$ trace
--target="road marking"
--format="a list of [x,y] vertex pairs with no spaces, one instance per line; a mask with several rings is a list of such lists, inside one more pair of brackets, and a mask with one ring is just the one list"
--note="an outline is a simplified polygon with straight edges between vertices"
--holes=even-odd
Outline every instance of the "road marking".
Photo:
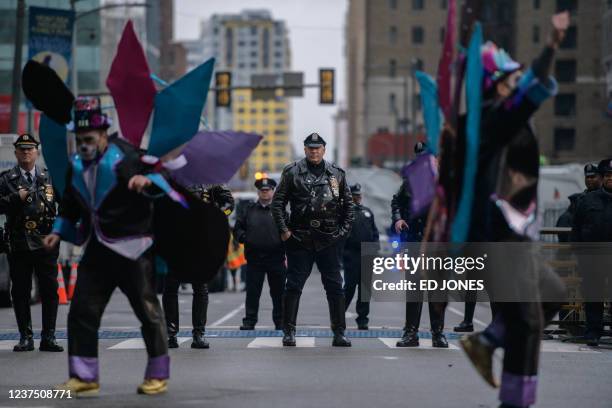
[[243,304],[228,313],[210,325],[209,328],[215,328],[222,324],[233,317],[241,311],[245,307],[243,302]]
[[[113,346],[108,348],[109,350],[126,349],[145,349],[146,347],[143,338],[132,338],[134,339],[129,339],[116,344]],[[178,340],[179,345],[189,340],[189,337],[180,337],[176,339]]]
[[574,353],[593,353],[600,354],[601,352],[594,349],[583,344],[572,344],[560,342],[542,341],[541,344],[541,352],[551,352]]
[[449,342],[449,348],[433,348],[431,339],[419,339],[420,347],[411,347],[401,348],[396,346],[396,344],[399,339],[395,338],[378,338],[381,342],[385,344],[388,348],[399,349],[407,349],[430,350],[459,350],[459,347]]
[[[464,313],[451,306],[448,306],[447,309],[448,310],[455,314],[461,316],[459,317],[464,317]],[[472,319],[474,324],[475,323],[483,327],[487,327],[489,325],[478,319],[474,318]]]
[[[257,337],[247,345],[247,348],[280,348],[284,347],[282,344],[282,338],[278,337]],[[315,337],[296,337],[296,347],[315,347]]]
[[[12,351],[14,347],[18,342],[18,340],[0,340],[0,351]],[[64,343],[67,341],[64,339],[58,339],[57,341],[59,344]],[[38,349],[38,340],[35,340],[35,349]]]

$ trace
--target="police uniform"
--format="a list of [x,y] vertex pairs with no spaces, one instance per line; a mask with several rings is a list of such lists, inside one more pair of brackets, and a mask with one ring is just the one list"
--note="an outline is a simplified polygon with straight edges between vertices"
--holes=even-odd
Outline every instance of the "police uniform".
[[[165,279],[164,291],[162,297],[162,302],[166,320],[166,325],[168,337],[168,348],[179,348],[177,337],[180,328],[179,321],[179,313],[178,292],[181,282],[173,269],[171,269]],[[206,349],[210,347],[209,343],[204,336],[207,319],[207,312],[209,301],[209,296],[208,284],[201,282],[191,282],[193,291],[192,308],[192,332],[193,340],[190,348],[202,349]],[[197,197],[203,201],[213,203],[218,207],[227,215],[232,213],[234,206],[234,200],[229,189],[223,185],[194,185],[187,189]]]
[[[579,199],[573,220],[571,242],[612,242],[612,189],[606,189],[604,184],[602,188],[586,193]],[[590,298],[596,300],[610,296],[612,288],[612,282],[606,282],[609,278],[609,272],[602,263],[597,261],[595,257],[587,254],[583,255],[579,254],[578,259],[580,269],[583,273],[583,291],[586,299]],[[602,301],[585,302],[586,330],[585,337],[589,345],[597,346],[603,331],[603,319],[604,305]],[[607,173],[612,173],[612,159],[607,159],[600,162],[597,170],[602,176]]]
[[[425,227],[427,220],[427,211],[422,215],[413,218],[410,212],[412,197],[408,182],[404,181],[397,192],[393,197],[391,203],[393,229],[397,221],[403,220],[408,224],[408,228],[403,230],[400,235],[401,242],[422,242]],[[402,338],[397,343],[397,347],[415,347],[419,346],[419,339],[418,334],[422,311],[423,301],[411,301],[405,303],[405,323]],[[434,347],[447,348],[448,344],[443,332],[446,304],[441,302],[428,302],[429,313],[432,336],[432,343]],[[417,142],[414,147],[415,156],[425,153],[427,148],[423,142]]]
[[[272,205],[272,213],[278,229],[281,234],[291,231],[291,235],[285,243],[288,263],[287,276],[283,298],[283,344],[287,346],[295,346],[295,329],[299,299],[304,285],[315,263],[319,269],[328,300],[332,330],[334,334],[333,346],[351,346],[344,335],[345,327],[345,301],[339,259],[339,243],[350,231],[354,216],[354,207],[344,171],[337,166],[323,160],[317,164],[309,162],[306,158],[290,164],[283,170],[280,183],[275,193]],[[316,148],[326,146],[322,137],[315,133],[305,138],[304,145],[308,148]],[[288,202],[290,206],[290,218],[286,220],[285,209]]]
[[[44,351],[64,351],[55,341],[55,328],[58,304],[57,263],[58,251],[48,252],[43,248],[42,240],[51,230],[56,214],[56,200],[50,177],[46,169],[36,166],[29,172],[16,166],[0,175],[0,213],[5,214],[7,218],[5,229],[7,233],[10,250],[8,257],[12,284],[11,293],[21,341],[15,346],[14,351],[33,351],[32,328],[30,309],[30,297],[33,272],[38,278],[42,303],[42,328],[40,349]],[[30,135],[22,134],[14,144],[15,148],[38,148],[39,143]],[[28,191],[25,200],[21,200],[18,192],[23,189]]]
[[[364,330],[368,329],[369,300],[362,300],[362,283],[369,287],[369,280],[364,275],[365,282],[362,282],[361,270],[361,243],[370,242],[378,244],[379,238],[379,234],[375,222],[373,212],[368,208],[355,202],[355,219],[351,230],[344,244],[343,257],[344,274],[345,282],[344,288],[346,301],[347,310],[357,288],[357,298],[356,309],[357,315],[356,322],[359,329]],[[350,187],[352,196],[362,195],[361,184],[356,184]]]
[[[272,318],[276,330],[282,330],[282,296],[286,273],[285,258],[285,249],[271,214],[271,207],[258,201],[248,203],[238,214],[234,229],[234,237],[244,245],[246,261],[246,285],[245,316],[240,330],[253,330],[258,320],[259,302],[264,281],[267,277],[272,303]],[[270,178],[261,178],[254,183],[257,190],[274,189],[277,184],[275,180]]]

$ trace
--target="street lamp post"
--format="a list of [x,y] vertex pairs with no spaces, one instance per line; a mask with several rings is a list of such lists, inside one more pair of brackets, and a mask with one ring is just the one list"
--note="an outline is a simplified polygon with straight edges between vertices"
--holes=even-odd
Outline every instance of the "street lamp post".
[[21,65],[22,59],[23,37],[25,14],[25,0],[18,0],[16,12],[16,31],[12,78],[12,94],[11,105],[10,130],[12,133],[16,133],[18,129],[18,124],[21,90]]

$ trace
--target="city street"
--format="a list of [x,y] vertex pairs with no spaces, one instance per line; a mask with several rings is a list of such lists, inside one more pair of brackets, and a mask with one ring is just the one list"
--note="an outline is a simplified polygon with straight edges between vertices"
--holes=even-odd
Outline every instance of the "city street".
[[[403,322],[404,306],[397,303],[373,303],[369,332],[356,332],[353,312],[347,313],[348,333],[354,343],[352,349],[332,348],[328,322],[327,306],[318,273],[313,273],[302,296],[298,319],[298,348],[281,348],[280,333],[272,330],[270,300],[265,286],[260,313],[260,323],[254,333],[237,330],[243,315],[244,293],[212,293],[206,332],[211,344],[210,350],[194,350],[189,347],[191,294],[184,291],[180,297],[181,313],[181,348],[171,351],[171,380],[167,395],[150,397],[140,396],[135,392],[144,371],[146,356],[136,320],[123,294],[116,291],[104,315],[100,336],[101,386],[100,398],[86,401],[89,407],[116,406],[139,406],[274,407],[281,406],[304,407],[322,406],[345,407],[498,407],[497,394],[479,378],[457,345],[458,336],[452,333],[452,327],[461,320],[462,304],[452,304],[447,313],[446,330],[451,346],[448,350],[427,348],[428,320],[425,307],[422,322],[421,349],[394,349]],[[609,387],[612,364],[612,349],[595,349],[545,340],[541,360],[541,379],[537,407],[610,407]],[[17,406],[83,406],[83,400],[9,400],[9,390],[37,390],[50,389],[67,378],[67,353],[11,352],[18,337],[12,309],[0,309],[0,363],[3,373],[0,379],[0,407]],[[65,326],[68,306],[60,306],[58,333],[60,344],[66,346]],[[476,314],[476,326],[481,328],[491,315],[487,305],[479,305]],[[32,307],[35,332],[40,331],[40,305]]]

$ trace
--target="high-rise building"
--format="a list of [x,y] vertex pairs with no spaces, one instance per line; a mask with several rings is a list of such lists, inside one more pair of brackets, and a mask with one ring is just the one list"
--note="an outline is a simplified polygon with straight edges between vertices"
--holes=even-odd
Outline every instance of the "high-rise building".
[[[266,10],[246,10],[238,14],[225,14],[213,15],[209,20],[202,22],[200,39],[183,43],[188,51],[188,64],[191,68],[211,57],[216,57],[215,71],[229,71],[232,75],[232,86],[247,87],[251,85],[251,74],[282,74],[290,69],[291,58],[287,27],[283,21],[274,20],[270,12]],[[206,113],[209,124],[212,128],[223,130],[230,129],[257,133],[263,135],[264,139],[248,161],[249,174],[259,171],[278,172],[293,158],[290,140],[290,102],[280,94],[268,100],[253,100],[251,90],[233,90],[231,108],[215,108],[214,95],[210,94],[207,104]]]
[[607,110],[608,116],[612,118],[612,1],[606,0],[602,0],[605,4],[605,10],[603,14],[602,25],[602,38],[603,42],[602,47],[602,56],[606,78],[606,92],[608,104],[608,108]]
[[[505,0],[486,0],[481,15],[485,38],[495,41],[510,52],[519,61],[528,65],[538,54],[545,44],[549,30],[551,14],[567,9],[571,11],[572,23],[563,46],[558,51],[552,72],[559,82],[559,93],[552,101],[545,104],[534,117],[533,123],[539,140],[541,153],[553,163],[596,161],[602,153],[612,151],[612,121],[606,113],[609,101],[610,85],[606,84],[606,66],[608,74],[612,78],[612,52],[610,28],[610,1],[545,0],[531,1]],[[418,109],[418,100],[413,100],[410,73],[414,65],[435,76],[444,36],[448,0],[351,0],[346,25],[349,132],[350,136],[349,150],[352,160],[367,157],[368,141],[382,134],[412,132],[412,101]],[[391,151],[398,144],[395,137],[386,141]],[[420,111],[416,122],[417,134],[419,129]],[[462,1],[457,0],[459,10]]]
[[348,147],[350,158],[353,162],[372,162],[368,152],[373,144],[382,143],[376,150],[382,149],[389,153],[392,167],[404,162],[412,153],[413,133],[422,133],[422,119],[412,111],[419,105],[418,94],[413,78],[413,70],[418,69],[431,73],[435,72],[443,43],[447,1],[353,0],[349,4],[346,27],[347,98],[349,143]]

